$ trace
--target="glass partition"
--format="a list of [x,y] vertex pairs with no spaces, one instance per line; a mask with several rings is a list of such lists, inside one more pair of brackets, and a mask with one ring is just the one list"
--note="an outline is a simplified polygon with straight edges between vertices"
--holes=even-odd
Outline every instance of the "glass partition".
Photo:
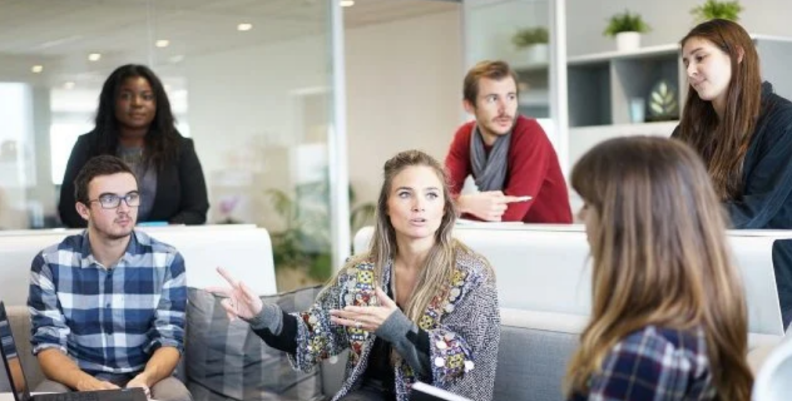
[[[254,223],[271,232],[281,290],[327,279],[334,268],[332,260],[340,258],[331,218],[333,211],[348,204],[343,193],[331,203],[330,181],[346,187],[344,172],[329,167],[338,145],[331,142],[343,140],[334,123],[337,112],[333,53],[335,40],[343,39],[332,29],[334,12],[341,8],[334,0],[299,1],[277,0],[250,2],[212,0],[128,1],[82,0],[69,1],[29,0],[0,3],[0,156],[0,229],[58,228],[57,199],[71,148],[79,136],[92,130],[102,84],[114,69],[126,63],[146,64],[163,80],[181,135],[192,138],[207,184],[210,207],[206,223]],[[348,221],[348,212],[338,217]]]
[[566,129],[567,125],[566,86],[566,56],[564,12],[565,0],[464,0],[463,26],[466,69],[483,60],[504,60],[510,64],[518,75],[519,100],[518,112],[523,115],[537,119],[547,133],[561,160],[566,160]]
[[522,114],[536,118],[550,118],[549,76],[550,72],[550,0],[506,0],[504,1],[470,1],[465,16],[466,60],[468,68],[479,61],[500,59],[508,62],[518,75],[520,93],[519,110]]

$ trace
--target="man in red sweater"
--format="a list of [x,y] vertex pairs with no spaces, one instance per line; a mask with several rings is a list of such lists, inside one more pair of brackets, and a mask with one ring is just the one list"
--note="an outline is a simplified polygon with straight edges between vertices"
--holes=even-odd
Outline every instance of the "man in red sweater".
[[[560,168],[557,155],[545,133],[536,120],[517,115],[518,97],[516,73],[503,61],[482,61],[469,71],[464,80],[464,106],[467,112],[475,115],[476,120],[460,127],[456,133],[445,161],[451,187],[452,195],[456,197],[458,209],[464,214],[485,221],[519,221],[535,223],[572,223],[572,216],[566,182]],[[465,180],[468,175],[472,175],[480,192],[464,195],[460,195]],[[527,202],[524,197],[532,197]]]

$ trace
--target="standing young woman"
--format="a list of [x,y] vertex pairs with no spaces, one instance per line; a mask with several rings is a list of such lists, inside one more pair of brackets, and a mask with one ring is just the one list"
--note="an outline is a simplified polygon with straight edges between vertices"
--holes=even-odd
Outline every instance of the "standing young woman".
[[104,83],[100,97],[94,130],[79,137],[72,150],[63,179],[58,210],[62,221],[67,227],[86,227],[86,221],[80,217],[75,208],[74,180],[81,169],[90,158],[103,154],[111,154],[119,157],[129,164],[137,176],[141,197],[138,212],[138,221],[160,221],[175,224],[204,224],[209,205],[203,172],[191,139],[185,138],[178,132],[167,95],[159,78],[146,66],[129,64],[117,68]]
[[408,401],[411,383],[419,380],[478,401],[492,400],[500,332],[499,313],[494,273],[485,260],[452,237],[456,214],[443,168],[435,159],[419,151],[407,151],[398,154],[384,164],[384,181],[378,201],[375,231],[369,252],[350,260],[320,294],[312,308],[296,315],[285,314],[275,305],[265,304],[242,283],[219,269],[232,288],[213,288],[208,290],[228,297],[222,302],[230,318],[239,317],[249,322],[252,328],[268,345],[292,354],[297,368],[308,369],[317,363],[349,349],[350,357],[343,386],[333,399],[347,401]]
[[[735,22],[716,19],[698,25],[681,40],[682,58],[690,85],[682,119],[672,136],[692,146],[703,159],[719,198],[728,210],[733,227],[740,229],[792,229],[792,119],[792,103],[774,93],[772,85],[761,80],[759,58],[754,44],[747,32]],[[773,257],[782,312],[785,327],[792,319],[792,241],[778,241],[774,247]]]
[[567,387],[570,400],[725,400],[748,401],[753,379],[747,363],[747,316],[744,292],[739,273],[731,263],[726,244],[724,216],[704,166],[692,149],[677,141],[660,138],[632,137],[610,140],[596,146],[581,158],[572,171],[572,186],[585,202],[579,216],[585,223],[592,259],[592,318],[581,337],[581,343],[568,368]]

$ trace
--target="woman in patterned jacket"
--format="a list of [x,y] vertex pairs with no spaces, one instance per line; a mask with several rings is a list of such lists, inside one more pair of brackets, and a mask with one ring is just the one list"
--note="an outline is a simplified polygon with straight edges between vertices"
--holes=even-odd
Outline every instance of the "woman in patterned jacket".
[[578,216],[584,221],[593,259],[592,282],[593,301],[591,321],[582,333],[580,346],[569,365],[567,381],[570,400],[723,400],[748,401],[753,379],[747,361],[747,317],[745,297],[740,275],[729,259],[726,242],[724,215],[703,163],[693,150],[679,141],[661,138],[629,137],[610,140],[600,144],[583,156],[573,169],[571,184],[585,202]]
[[452,237],[456,213],[442,166],[430,156],[418,151],[405,151],[387,161],[384,168],[384,184],[379,197],[374,235],[368,252],[351,258],[318,296],[314,305],[308,311],[292,315],[282,312],[276,305],[265,304],[243,283],[231,277],[222,269],[218,269],[232,287],[209,289],[227,297],[222,303],[230,319],[238,317],[249,322],[252,328],[268,345],[289,353],[296,368],[305,370],[348,349],[350,353],[343,388],[331,399],[348,401],[389,400],[407,401],[414,381],[418,380],[478,401],[492,400],[500,331],[499,313],[494,273],[486,260]]

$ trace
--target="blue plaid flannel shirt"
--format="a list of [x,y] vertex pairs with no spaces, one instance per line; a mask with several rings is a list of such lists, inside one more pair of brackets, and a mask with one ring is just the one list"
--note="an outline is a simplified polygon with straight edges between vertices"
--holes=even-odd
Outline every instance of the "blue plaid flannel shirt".
[[98,377],[135,373],[143,370],[151,354],[160,347],[169,346],[183,351],[186,298],[185,267],[183,259],[176,249],[158,241],[139,231],[134,231],[125,253],[116,265],[110,269],[101,266],[91,253],[87,230],[81,234],[70,236],[59,244],[46,248],[35,257],[32,264],[28,304],[31,315],[31,341],[34,355],[47,348],[57,348],[73,359],[83,371]]
[[629,335],[616,344],[604,360],[601,372],[589,378],[589,394],[577,392],[570,398],[575,401],[581,400],[604,401],[627,400],[713,400],[716,396],[716,390],[712,381],[705,338],[703,330],[683,331],[653,326],[648,326]]

